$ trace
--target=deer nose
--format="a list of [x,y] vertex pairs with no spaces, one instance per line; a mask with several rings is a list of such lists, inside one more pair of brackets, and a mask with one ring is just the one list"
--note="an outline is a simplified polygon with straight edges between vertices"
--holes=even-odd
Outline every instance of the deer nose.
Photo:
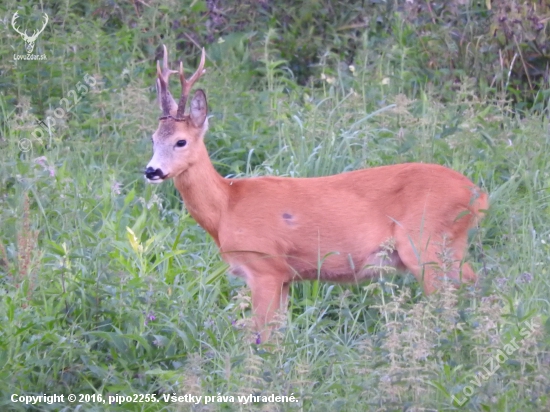
[[155,180],[162,179],[164,176],[161,169],[157,168],[157,169],[152,168],[154,167],[147,167],[145,171],[145,177],[149,180]]

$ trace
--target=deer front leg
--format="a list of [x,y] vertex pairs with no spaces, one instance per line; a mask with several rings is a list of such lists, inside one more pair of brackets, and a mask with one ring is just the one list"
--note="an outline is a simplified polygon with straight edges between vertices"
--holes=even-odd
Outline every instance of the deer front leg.
[[252,299],[253,313],[256,329],[260,335],[262,343],[267,341],[271,332],[271,325],[270,325],[276,312],[281,308],[285,311],[288,301],[289,283],[284,281],[279,273],[271,275],[261,275],[250,279],[248,283],[252,293]]

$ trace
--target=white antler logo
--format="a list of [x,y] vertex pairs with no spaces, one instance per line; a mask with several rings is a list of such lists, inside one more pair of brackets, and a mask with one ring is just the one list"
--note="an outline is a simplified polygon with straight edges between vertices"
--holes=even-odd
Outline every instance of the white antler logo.
[[42,28],[39,30],[35,30],[31,36],[28,36],[26,32],[21,32],[16,25],[16,21],[19,16],[17,12],[15,12],[12,18],[12,26],[17,33],[19,33],[25,42],[25,46],[27,54],[31,54],[33,51],[37,37],[42,33],[46,26],[49,20],[47,15],[45,12],[43,18],[44,22]]

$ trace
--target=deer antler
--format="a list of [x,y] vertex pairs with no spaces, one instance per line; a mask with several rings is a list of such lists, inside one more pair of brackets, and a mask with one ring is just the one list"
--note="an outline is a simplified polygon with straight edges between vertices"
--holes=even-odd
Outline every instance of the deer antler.
[[177,73],[177,71],[168,69],[168,56],[167,49],[165,45],[163,45],[163,64],[161,69],[160,63],[157,59],[157,69],[159,89],[159,97],[163,113],[163,117],[170,116],[170,110],[172,105],[173,99],[168,89],[168,82],[170,74]]
[[18,17],[19,17],[18,12],[15,12],[12,18],[11,24],[15,31],[22,36],[26,37],[26,33],[27,32],[23,33],[16,27],[16,21]]
[[35,30],[32,36],[28,37],[28,41],[35,41],[40,33],[44,30],[48,22],[49,21],[48,16],[45,12],[44,15],[44,22],[43,27],[39,30]]
[[201,59],[198,68],[188,81],[185,79],[183,69],[183,64],[180,60],[179,74],[182,87],[182,93],[178,104],[177,117],[179,118],[183,118],[185,113],[185,108],[189,93],[193,85],[205,72],[204,66],[205,62],[205,50],[206,49],[202,48]]
[[27,42],[32,42],[36,40],[38,36],[45,28],[49,20],[48,16],[45,12],[43,17],[44,19],[43,27],[39,30],[35,30],[33,34],[30,36],[28,36],[26,30],[25,32],[21,32],[16,25],[16,20],[20,17],[17,12],[15,12],[12,18],[12,26],[16,32],[20,34],[24,39]]

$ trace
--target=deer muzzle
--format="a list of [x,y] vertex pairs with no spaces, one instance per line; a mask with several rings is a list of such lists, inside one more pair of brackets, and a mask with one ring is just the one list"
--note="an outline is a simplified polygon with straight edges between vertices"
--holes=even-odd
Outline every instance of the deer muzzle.
[[155,168],[148,166],[150,167],[147,167],[144,174],[149,183],[160,183],[166,179],[167,175],[168,174],[164,174],[160,168]]

